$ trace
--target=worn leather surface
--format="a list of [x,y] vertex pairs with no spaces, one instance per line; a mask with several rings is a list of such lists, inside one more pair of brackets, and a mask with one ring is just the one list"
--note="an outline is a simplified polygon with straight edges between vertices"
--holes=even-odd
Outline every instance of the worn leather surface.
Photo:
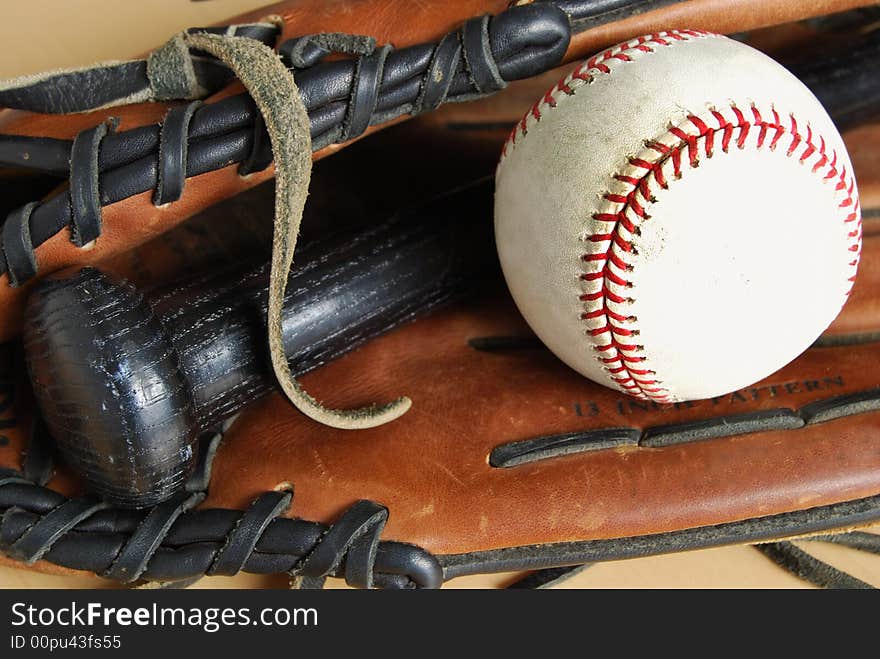
[[[354,145],[338,157],[326,159],[316,164],[300,242],[302,247],[323,236],[357,226],[387,220],[392,214],[492,174],[499,146],[491,131],[486,139],[482,131],[470,131],[436,145],[434,130],[423,131],[417,122],[410,122]],[[125,278],[143,290],[219,270],[233,263],[261,262],[268,258],[272,229],[273,187],[270,181],[207,209],[186,222],[158,236],[142,246],[128,250],[101,263],[102,269]],[[33,401],[17,339],[0,346],[0,467],[18,468],[23,461],[31,425]],[[83,487],[60,464],[50,487],[69,495],[82,492]],[[426,150],[430,147],[435,158],[412,160],[386,158],[388,153]],[[32,569],[59,574],[71,574],[68,570],[41,560]],[[398,182],[394,195],[385,194],[381,185],[387,176]],[[388,159],[382,169],[369,166],[382,157]],[[0,564],[22,565],[0,556]],[[344,180],[346,194],[339,195],[339,182]],[[446,166],[458,160],[458,167]]]
[[[753,433],[661,448],[627,447],[555,457],[509,468],[492,467],[488,462],[492,450],[510,442],[561,433],[602,428],[650,429],[657,426],[779,408],[799,409],[814,401],[880,387],[875,365],[880,352],[880,341],[812,349],[783,370],[750,388],[716,399],[674,406],[646,405],[584,380],[536,344],[513,350],[479,351],[468,345],[471,339],[489,336],[529,337],[529,331],[498,282],[486,282],[477,297],[396,331],[304,378],[304,382],[335,404],[357,404],[379,395],[404,390],[415,400],[412,412],[387,427],[355,433],[337,432],[302,418],[277,394],[249,408],[231,427],[216,458],[209,496],[202,507],[245,508],[259,493],[292,483],[296,494],[291,516],[330,523],[355,500],[370,498],[388,506],[391,514],[383,538],[415,543],[435,553],[456,554],[520,545],[633,536],[725,523],[880,494],[880,451],[877,444],[880,410],[791,430]],[[31,400],[15,351],[2,353],[0,380],[0,466],[18,466],[26,446]],[[862,270],[855,294],[841,316],[867,317],[871,310],[858,305],[879,285],[876,268]],[[82,487],[61,468],[50,486],[69,495]],[[880,234],[871,230],[866,239],[865,263],[876,262]],[[62,575],[71,572],[40,562],[33,568]]]
[[[502,470],[487,465],[488,454],[500,444],[560,432],[610,426],[645,427],[777,407],[800,408],[809,401],[880,385],[874,369],[880,343],[815,349],[752,391],[686,407],[642,410],[636,403],[582,379],[540,348],[480,353],[466,344],[471,337],[530,334],[498,282],[487,282],[476,298],[404,328],[307,377],[306,383],[330,402],[361,403],[382,393],[405,391],[415,398],[415,410],[393,425],[361,433],[340,433],[303,420],[276,395],[255,406],[235,423],[218,455],[210,496],[203,507],[247,507],[255,496],[282,483],[293,483],[296,494],[291,516],[331,522],[345,506],[360,498],[372,498],[388,506],[392,514],[383,538],[409,540],[436,552],[455,553],[533,542],[616,537],[740,519],[865,496],[878,491],[877,412],[796,430],[748,435],[661,449],[628,448],[566,456]],[[13,350],[0,354],[0,466],[19,466],[26,446],[31,403],[22,363]],[[854,294],[833,330],[847,336],[877,329],[876,290],[880,283],[878,222],[867,220],[863,265]],[[147,253],[116,260],[117,272],[138,275],[145,281],[171,277],[187,268],[186,249],[199,250],[197,224],[192,235],[172,246],[154,243]],[[50,486],[70,495],[83,488],[61,467]],[[32,568],[61,575],[72,572],[41,561]],[[419,127],[415,124],[398,138],[415,146]],[[578,416],[592,414],[591,402],[601,408],[601,416]],[[328,160],[342,168],[350,157]],[[364,142],[351,155],[374,145]]]
[[[710,507],[723,498],[730,503],[718,516],[809,505],[875,491],[877,448],[869,440],[878,420],[866,416],[814,426],[811,436],[780,433],[711,442],[667,451],[665,459],[632,456],[630,450],[603,456],[587,455],[588,463],[603,477],[618,474],[617,490],[607,477],[598,485],[567,463],[575,455],[508,471],[481,485],[474,481],[484,472],[486,452],[497,441],[553,432],[555,428],[586,427],[590,419],[572,418],[573,404],[590,393],[549,355],[474,353],[461,340],[476,335],[527,330],[498,289],[490,289],[484,299],[405,329],[354,355],[330,374],[313,376],[322,393],[338,389],[333,400],[365,402],[380,391],[398,392],[417,384],[419,405],[429,406],[407,430],[396,430],[388,439],[346,434],[313,435],[278,401],[268,400],[238,422],[222,451],[211,500],[204,505],[246,506],[255,494],[282,482],[295,482],[297,495],[292,514],[309,519],[332,519],[352,497],[372,496],[392,507],[391,523],[383,537],[422,540],[427,547],[470,550],[502,542],[474,515],[488,500],[503,500],[502,484],[513,488],[504,510],[486,521],[512,523],[510,538],[526,539],[529,525],[555,508],[579,515],[576,523],[539,519],[539,530],[560,538],[572,530],[598,537],[631,528],[652,528],[668,513],[667,527],[711,518]],[[0,378],[0,465],[18,465],[21,459],[29,423],[29,397],[20,361],[4,354],[5,377]],[[876,329],[877,240],[871,240],[877,226],[866,220],[866,238],[859,282],[845,311],[830,331],[848,335]],[[871,384],[865,358],[878,355],[874,347],[816,349],[778,377],[831,377],[845,367],[847,387]],[[112,260],[119,271],[150,281],[188,265],[175,244],[166,243],[167,259],[158,249],[145,256],[130,251],[130,235],[117,235],[119,254]],[[876,171],[879,125],[859,129],[849,142],[868,216],[880,206]],[[193,194],[190,213],[229,193],[222,185],[240,185],[233,168],[225,178],[189,181],[184,199]],[[636,507],[615,526],[586,511],[603,483],[606,496],[621,496]],[[179,221],[156,211],[145,194],[105,210],[128,204],[135,217],[144,217],[144,240]],[[731,401],[719,404],[724,410],[804,404],[808,394],[796,392],[758,402]],[[699,413],[692,410],[620,415],[621,424],[669,422]],[[51,486],[71,494],[81,487],[61,469]],[[570,486],[555,504],[546,483],[556,474]],[[516,433],[483,437],[482,432],[506,426],[516,421]],[[758,469],[765,460],[774,460],[784,478],[774,482],[770,467]],[[143,107],[143,121],[157,121],[165,110]],[[436,143],[446,139],[421,119],[412,128],[430,130]],[[628,467],[656,470],[630,482]],[[541,413],[534,426],[522,426],[525,412],[537,413]],[[48,135],[59,128],[57,118],[43,117]],[[440,525],[458,514],[462,520],[447,531]],[[68,118],[87,127],[94,122],[87,115]],[[55,566],[38,562],[36,569],[70,573]],[[99,246],[91,255],[104,257],[113,251]],[[849,372],[861,372],[861,382],[850,383]],[[540,389],[542,377],[560,388]],[[519,119],[522,105],[515,105],[513,119]],[[353,372],[369,379],[350,381]],[[453,476],[443,469],[448,456]],[[479,139],[491,144],[494,137],[484,134]],[[689,476],[689,459],[698,460]],[[449,133],[461,135],[461,123]],[[499,145],[508,130],[498,131]],[[709,447],[725,446],[711,455]]]
[[[352,405],[404,388],[414,400],[412,411],[389,427],[348,435],[302,420],[275,394],[238,418],[219,453],[207,506],[245,506],[261,491],[291,482],[296,488],[296,516],[331,521],[345,507],[364,497],[381,502],[392,511],[383,537],[417,544],[435,553],[454,554],[521,545],[634,536],[724,523],[880,494],[880,412],[871,412],[792,430],[763,432],[660,448],[627,447],[556,457],[510,468],[494,468],[487,463],[493,449],[508,442],[589,429],[623,427],[639,429],[781,407],[795,410],[817,400],[877,388],[880,378],[872,366],[880,355],[880,342],[813,349],[756,386],[715,399],[676,406],[649,406],[583,380],[542,348],[481,352],[468,345],[471,339],[488,336],[528,336],[528,330],[501,288],[491,287],[478,298],[394,332],[304,379],[307,386],[327,393],[327,403]],[[862,288],[875,283],[861,277]]]
[[693,0],[636,16],[587,31],[573,37],[569,50],[570,59],[575,59],[629,38],[634,35],[670,29],[701,29],[725,34],[745,31],[870,5],[873,3],[856,0],[799,0],[795,2],[756,0]]
[[[502,11],[509,3],[504,0],[462,0],[458,2],[411,3],[388,0],[301,0],[280,3],[233,19],[227,22],[250,22],[272,14],[280,15],[285,23],[281,41],[294,36],[324,31],[348,32],[373,36],[380,43],[391,43],[397,48],[437,38],[471,16]],[[272,177],[273,167],[242,179],[234,166],[188,180],[182,200],[159,209],[153,206],[150,193],[140,194],[103,208],[104,232],[92,250],[82,251],[71,245],[68,230],[62,230],[37,250],[41,276],[73,263],[95,263],[141,244],[178,224],[199,210],[252,187]],[[794,3],[777,0],[744,0],[733,4],[719,0],[692,0],[581,33],[574,37],[566,57],[570,61],[637,34],[673,27],[689,27],[721,32],[740,31],[870,4],[865,0],[812,0]],[[7,111],[0,113],[0,133],[38,135],[70,139],[80,130],[94,125],[111,114],[120,118],[120,130],[158,122],[167,110],[166,104],[149,104],[62,117]],[[11,288],[0,277],[0,340],[13,336],[19,331],[21,309],[29,287]],[[316,153],[317,159],[335,152],[345,145],[335,145]],[[241,88],[236,84],[213,98],[219,98]]]
[[880,123],[873,123],[852,130],[847,134],[846,139],[858,180],[860,196],[863,208],[872,218],[876,216],[880,207]]

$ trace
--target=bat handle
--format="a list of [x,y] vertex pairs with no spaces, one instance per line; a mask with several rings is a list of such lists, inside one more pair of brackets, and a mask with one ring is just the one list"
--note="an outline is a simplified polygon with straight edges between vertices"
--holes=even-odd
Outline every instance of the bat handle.
[[[183,487],[194,466],[198,435],[272,389],[274,384],[266,340],[268,264],[253,268],[207,276],[145,295],[129,283],[92,268],[74,268],[41,280],[28,301],[24,334],[25,352],[36,399],[64,460],[101,496],[122,507],[147,507],[167,499]],[[424,313],[472,287],[474,278],[497,267],[492,241],[491,194],[484,183],[351,237],[335,237],[315,243],[298,255],[283,307],[284,350],[296,375],[311,370],[383,332]]]

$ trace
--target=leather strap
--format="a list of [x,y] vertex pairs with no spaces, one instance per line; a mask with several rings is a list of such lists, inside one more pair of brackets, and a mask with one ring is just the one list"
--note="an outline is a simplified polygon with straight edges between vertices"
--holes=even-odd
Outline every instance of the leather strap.
[[508,85],[502,77],[492,54],[488,32],[489,16],[484,16],[479,19],[469,20],[462,26],[462,44],[463,54],[468,64],[468,70],[478,94],[489,94],[499,91]]
[[437,108],[443,103],[449,92],[453,79],[453,75],[458,65],[460,52],[457,35],[448,33],[438,44],[433,53],[429,67],[420,94],[413,107],[413,115],[431,111]]
[[220,549],[206,574],[211,575],[234,575],[241,571],[269,523],[288,509],[292,500],[292,494],[288,492],[269,492],[260,496],[240,518],[232,532],[228,536],[225,545]]
[[111,127],[107,122],[103,122],[78,134],[72,144],[70,160],[70,176],[69,183],[72,220],[72,242],[80,248],[96,240],[101,232],[102,217],[100,191],[100,175],[98,159],[101,143]]
[[251,134],[251,148],[248,154],[242,161],[238,169],[239,176],[245,177],[251,174],[265,170],[272,162],[272,156],[271,145],[269,141],[264,120],[259,113],[254,117],[254,122]]
[[756,549],[783,568],[800,578],[822,588],[841,589],[872,589],[871,585],[816,558],[790,542],[785,541],[756,545]]
[[31,240],[29,221],[34,210],[40,203],[32,202],[10,213],[7,217],[2,229],[2,250],[9,278],[10,286],[17,287],[35,275],[37,271],[37,264],[33,246]]
[[319,423],[342,429],[361,429],[385,424],[404,414],[412,404],[408,398],[399,398],[387,404],[347,410],[334,410],[326,408],[304,390],[295,380],[285,354],[281,322],[283,302],[299,232],[311,175],[311,145],[308,113],[292,75],[272,50],[254,40],[201,33],[184,35],[185,42],[192,48],[206,51],[225,62],[241,81],[256,104],[266,123],[276,164],[275,210],[267,321],[270,353],[274,370],[283,391],[296,408]]
[[204,493],[182,495],[153,507],[134,531],[109,567],[101,576],[125,583],[130,583],[138,580],[147,568],[150,560],[158,548],[163,538],[180,515],[194,507],[204,499]]
[[364,588],[372,588],[372,575],[379,538],[388,516],[387,509],[371,501],[362,500],[351,506],[327,532],[313,550],[290,573],[295,577],[302,575],[300,585],[304,589],[322,588],[327,576],[334,574],[342,559],[347,556],[346,567],[346,579],[348,583]]
[[391,51],[391,47],[386,45],[370,54],[358,59],[353,90],[347,116],[340,135],[340,141],[347,141],[364,133],[369,126],[378,102],[385,61]]
[[181,197],[187,174],[187,155],[189,128],[192,117],[195,112],[201,105],[201,101],[194,101],[184,106],[175,106],[169,110],[162,125],[160,133],[158,180],[153,202],[157,206],[176,201]]
[[28,564],[32,564],[44,556],[52,547],[56,541],[80,522],[86,519],[98,511],[110,506],[94,497],[84,497],[67,500],[30,527],[7,551],[9,555]]

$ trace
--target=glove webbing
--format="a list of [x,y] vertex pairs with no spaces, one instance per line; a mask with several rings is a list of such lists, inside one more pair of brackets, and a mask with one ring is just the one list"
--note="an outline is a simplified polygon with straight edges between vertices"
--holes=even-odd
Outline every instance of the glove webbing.
[[321,587],[328,576],[343,576],[350,585],[363,588],[437,588],[442,582],[442,569],[432,554],[409,544],[379,540],[389,511],[373,501],[357,501],[330,526],[280,517],[292,503],[292,492],[271,491],[260,495],[247,511],[192,509],[204,499],[212,463],[223,433],[201,437],[199,463],[184,492],[175,499],[141,511],[114,508],[89,496],[69,499],[45,487],[52,474],[52,445],[44,426],[39,420],[34,427],[21,472],[0,469],[0,551],[27,564],[43,559],[75,569],[82,569],[129,584],[145,579],[169,585],[192,581],[193,575],[233,575],[243,570],[260,573],[288,572],[299,587]]
[[[332,34],[303,36],[283,43],[279,50],[296,71],[302,99],[309,111],[313,150],[355,138],[371,125],[384,123],[402,115],[431,111],[444,102],[460,102],[487,96],[505,87],[508,80],[528,78],[559,64],[571,38],[568,17],[555,5],[517,7],[491,19],[486,16],[471,19],[439,41],[393,50],[388,45],[378,49],[370,37]],[[91,149],[73,150],[70,140],[0,134],[0,165],[67,177],[87,193],[79,196],[92,206],[77,205],[66,190],[32,208],[28,217],[9,216],[23,236],[12,235],[0,248],[0,274],[8,270],[10,285],[19,285],[35,274],[37,263],[32,251],[68,225],[78,227],[86,215],[100,219],[100,208],[153,188],[155,204],[177,200],[185,179],[239,162],[241,176],[267,168],[272,159],[262,118],[247,95],[237,95],[188,109],[169,112],[160,130],[154,125],[90,136]],[[0,82],[0,106],[53,112],[80,111],[127,102],[132,93],[146,93],[149,98],[177,93],[185,101],[200,92],[217,91],[219,76],[205,76],[204,71],[220,68],[228,78],[231,68],[211,56],[190,49],[193,34],[208,34],[219,39],[236,39],[242,28],[234,26],[224,30],[196,30],[178,36],[144,62],[99,65],[79,71],[52,72],[35,80]],[[108,80],[116,95],[93,90],[95,77]],[[333,51],[358,55],[355,59],[320,61]],[[71,87],[60,105],[51,91]],[[142,64],[142,74],[128,71],[133,64]],[[92,221],[93,233],[100,232],[100,222]]]

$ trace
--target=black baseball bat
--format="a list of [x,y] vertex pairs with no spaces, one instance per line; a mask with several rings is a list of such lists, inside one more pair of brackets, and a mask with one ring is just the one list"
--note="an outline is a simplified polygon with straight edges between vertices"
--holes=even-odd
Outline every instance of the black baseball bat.
[[[182,488],[194,465],[197,435],[240,411],[245,405],[272,390],[274,382],[266,342],[268,265],[205,277],[144,295],[131,285],[91,267],[70,269],[46,279],[36,287],[26,307],[25,352],[36,399],[64,460],[101,496],[123,507],[145,507],[161,502]],[[295,373],[304,374],[375,336],[428,311],[474,287],[474,279],[498,269],[493,245],[491,181],[484,181],[356,235],[334,237],[317,242],[299,254],[289,280],[283,315],[284,349]]]

